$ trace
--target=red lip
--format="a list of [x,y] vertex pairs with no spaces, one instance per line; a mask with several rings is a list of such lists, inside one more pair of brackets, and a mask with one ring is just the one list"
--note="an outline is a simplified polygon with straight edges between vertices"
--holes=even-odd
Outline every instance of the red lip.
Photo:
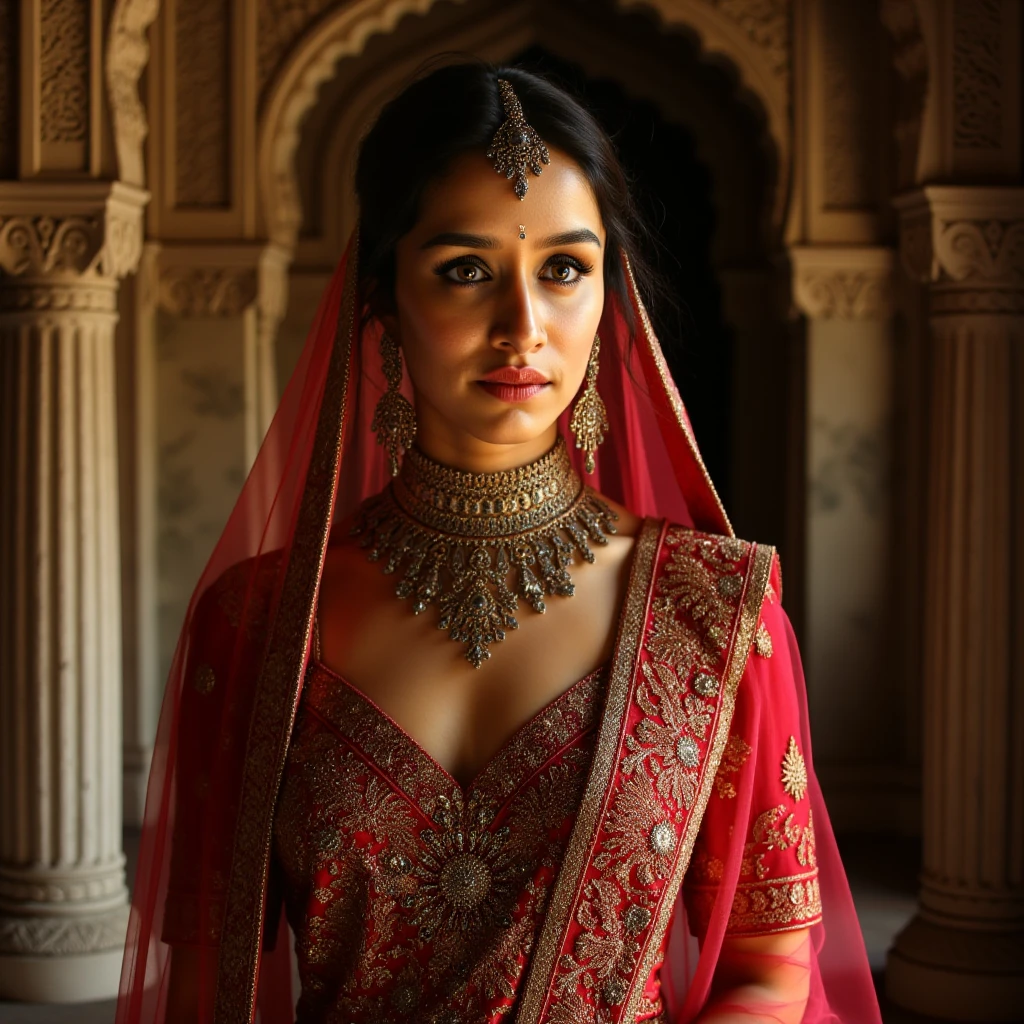
[[530,367],[521,368],[513,367],[501,367],[486,374],[480,379],[482,383],[499,384],[518,386],[535,385],[543,385],[549,383],[549,379],[537,369]]

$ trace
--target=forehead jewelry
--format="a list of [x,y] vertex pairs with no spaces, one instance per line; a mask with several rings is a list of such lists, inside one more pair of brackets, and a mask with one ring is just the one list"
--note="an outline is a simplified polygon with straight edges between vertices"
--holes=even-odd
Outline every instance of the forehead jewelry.
[[514,191],[520,200],[524,199],[528,189],[526,172],[528,167],[538,177],[542,172],[541,164],[550,164],[550,156],[547,148],[537,133],[525,120],[521,104],[508,80],[498,79],[498,86],[506,118],[493,137],[487,155],[494,163],[495,170],[510,180],[515,178]]

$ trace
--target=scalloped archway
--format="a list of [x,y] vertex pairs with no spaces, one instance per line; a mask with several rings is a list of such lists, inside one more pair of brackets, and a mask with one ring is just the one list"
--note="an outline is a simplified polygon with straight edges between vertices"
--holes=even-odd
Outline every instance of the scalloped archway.
[[[427,14],[438,0],[357,0],[323,19],[298,42],[267,87],[258,130],[258,158],[261,228],[267,238],[293,251],[302,217],[295,161],[302,122],[317,102],[320,86],[331,78],[342,59],[360,54],[373,34],[392,32],[403,16]],[[789,22],[784,5],[773,5],[767,14],[757,16],[735,9],[724,0],[644,0],[644,6],[653,11],[667,28],[686,30],[698,40],[703,55],[709,60],[726,63],[734,74],[740,92],[763,111],[768,135],[776,155],[778,174],[772,205],[772,227],[781,235],[789,188],[791,155],[788,110],[790,69]],[[615,0],[615,6],[624,11],[640,6],[642,0]],[[467,5],[467,19],[472,15],[473,0],[456,0]],[[496,53],[515,51],[506,43]],[[525,9],[534,16],[536,8]]]

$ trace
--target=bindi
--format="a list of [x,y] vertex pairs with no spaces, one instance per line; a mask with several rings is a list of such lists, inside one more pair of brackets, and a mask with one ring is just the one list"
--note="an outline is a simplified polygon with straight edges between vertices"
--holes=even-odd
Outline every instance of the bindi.
[[526,239],[526,226],[520,223],[519,228],[519,239]]

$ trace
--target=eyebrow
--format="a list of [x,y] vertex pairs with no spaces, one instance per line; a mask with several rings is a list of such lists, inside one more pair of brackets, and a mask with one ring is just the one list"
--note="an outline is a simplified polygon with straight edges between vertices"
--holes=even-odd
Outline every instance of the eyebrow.
[[[422,250],[444,246],[493,250],[503,248],[500,241],[497,237],[458,232],[442,232],[429,239],[421,245]],[[581,228],[549,236],[541,240],[540,247],[545,248],[582,243],[590,243],[601,247],[601,243],[597,235],[589,229]]]
[[540,248],[547,248],[574,244],[582,242],[596,244],[600,249],[601,243],[597,235],[591,230],[583,228],[573,230],[549,236],[541,241]]

